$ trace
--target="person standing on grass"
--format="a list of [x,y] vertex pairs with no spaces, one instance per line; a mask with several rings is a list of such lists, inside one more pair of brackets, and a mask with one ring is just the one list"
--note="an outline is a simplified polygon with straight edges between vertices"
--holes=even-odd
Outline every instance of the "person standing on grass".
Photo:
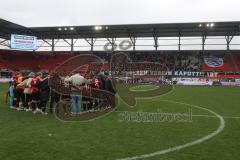
[[31,108],[32,95],[31,92],[31,83],[32,79],[35,75],[36,74],[32,72],[28,75],[28,79],[26,79],[26,86],[24,90],[24,93],[26,97],[25,102],[26,103],[26,107],[25,111],[31,111],[30,107]]
[[108,107],[116,106],[115,105],[115,98],[116,90],[113,82],[109,73],[107,72],[103,73],[105,74],[105,84],[104,88],[105,86],[104,90],[109,92],[112,93],[112,96],[108,96],[107,99],[109,106],[105,106]]
[[56,105],[57,107],[57,105],[60,100],[60,94],[55,91],[51,89],[50,90],[50,104],[49,113],[52,114],[53,112],[54,106],[54,102]]
[[31,88],[32,100],[31,105],[33,114],[34,113],[40,112],[39,111],[39,87],[38,87],[40,80],[38,76],[38,74],[37,74],[32,78],[31,83]]
[[98,75],[98,77],[101,83],[100,84],[99,89],[104,90],[105,90],[106,77],[104,73],[105,72],[99,72]]
[[107,72],[103,73],[105,74],[105,83],[104,90],[111,92],[112,94],[116,94],[116,90],[112,81],[110,74]]
[[40,96],[39,83],[47,79],[48,79],[48,75],[46,78],[42,79],[43,74],[40,72],[39,72],[32,78],[31,85],[32,101],[32,110],[34,114],[37,113],[42,113],[42,111],[40,109]]
[[9,82],[10,85],[9,90],[9,95],[10,105],[10,109],[14,109],[14,87],[13,82]]
[[72,114],[79,114],[81,112],[82,98],[82,90],[84,83],[86,83],[87,82],[85,78],[81,75],[79,74],[81,73],[77,73],[69,77],[67,77],[63,80],[67,83],[69,83],[73,86],[71,87],[72,89],[71,97],[72,99]]
[[15,82],[15,94],[14,94],[16,98],[16,104],[15,104],[17,108],[17,110],[23,110],[24,108],[25,100],[25,96],[23,92],[24,88],[24,86],[23,85],[19,85],[23,82],[24,78],[22,73],[20,71],[17,75]]
[[40,101],[40,106],[39,104],[41,112],[43,115],[47,115],[46,108],[47,103],[49,99],[50,91],[50,89],[48,85],[48,79],[46,79],[44,80],[39,83],[39,87]]

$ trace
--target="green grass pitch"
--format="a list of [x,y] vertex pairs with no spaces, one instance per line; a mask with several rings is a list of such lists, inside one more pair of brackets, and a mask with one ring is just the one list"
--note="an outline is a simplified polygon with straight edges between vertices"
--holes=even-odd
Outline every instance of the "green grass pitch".
[[[19,112],[15,110],[10,110],[5,103],[5,95],[8,85],[0,84],[1,105],[0,106],[0,160],[99,160],[112,160],[128,158],[144,155],[148,155],[147,160],[191,160],[195,159],[208,160],[226,160],[239,159],[240,143],[240,87],[210,87],[188,86],[175,86],[171,93],[151,99],[138,99],[136,107],[130,108],[120,102],[117,110],[99,119],[89,122],[63,122],[58,120],[52,115],[45,116],[39,115],[34,115],[28,112]],[[119,115],[120,111],[139,112],[157,112],[160,110],[167,113],[186,113],[190,108],[192,111],[193,117],[192,122],[181,123],[177,122],[119,122]],[[219,127],[220,122],[218,118],[206,110],[187,105],[188,104],[194,105],[208,109],[222,116],[225,122],[225,126],[221,132],[213,137],[201,143],[160,155],[148,156],[152,153],[185,144],[194,141],[212,133]],[[149,89],[149,85],[144,87]]]

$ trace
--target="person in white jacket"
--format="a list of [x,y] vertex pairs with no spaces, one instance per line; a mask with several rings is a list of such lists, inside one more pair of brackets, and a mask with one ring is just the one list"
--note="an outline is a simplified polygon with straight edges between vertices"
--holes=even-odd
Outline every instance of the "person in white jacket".
[[67,77],[64,79],[65,83],[71,83],[72,87],[72,96],[71,94],[72,102],[72,114],[79,114],[81,112],[82,94],[82,89],[83,85],[90,82],[90,81],[86,79],[81,75],[79,74],[81,73],[77,73],[69,77]]

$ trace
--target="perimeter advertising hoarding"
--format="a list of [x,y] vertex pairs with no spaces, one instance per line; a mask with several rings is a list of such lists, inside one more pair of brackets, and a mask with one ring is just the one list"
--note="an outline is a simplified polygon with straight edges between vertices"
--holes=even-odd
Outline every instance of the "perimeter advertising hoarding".
[[33,36],[21,35],[12,34],[11,37],[11,48],[13,49],[28,50],[36,50],[37,48],[37,37]]

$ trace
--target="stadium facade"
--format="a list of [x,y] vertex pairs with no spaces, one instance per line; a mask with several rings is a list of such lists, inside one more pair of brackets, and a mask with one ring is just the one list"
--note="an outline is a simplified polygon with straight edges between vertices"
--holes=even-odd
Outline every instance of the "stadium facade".
[[[135,62],[142,61],[160,62],[168,68],[163,76],[171,77],[179,81],[179,77],[186,78],[205,78],[204,82],[209,78],[217,79],[222,78],[227,78],[228,83],[240,79],[240,75],[239,71],[240,65],[240,45],[239,41],[240,31],[240,22],[214,22],[186,23],[164,24],[147,24],[125,25],[79,26],[43,27],[33,27],[29,28],[1,19],[0,20],[0,43],[1,49],[0,53],[1,59],[1,76],[9,75],[12,71],[21,70],[29,71],[32,70],[43,70],[49,72],[62,62],[67,59],[75,55],[82,54],[93,54],[99,56],[105,61],[106,65],[105,70],[109,69],[109,65],[112,55],[119,52],[123,52],[128,54],[130,59]],[[10,39],[12,34],[35,36],[37,37],[37,49],[29,51],[23,51],[11,50]]]

